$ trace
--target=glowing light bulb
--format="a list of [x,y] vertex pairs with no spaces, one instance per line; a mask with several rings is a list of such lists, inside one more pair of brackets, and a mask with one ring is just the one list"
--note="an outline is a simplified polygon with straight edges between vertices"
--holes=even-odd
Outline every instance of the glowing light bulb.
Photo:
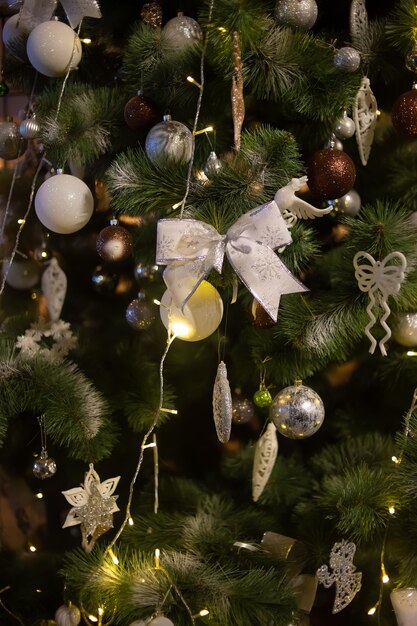
[[98,622],[98,618],[93,615],[88,615],[88,618],[91,622],[96,623]]
[[92,43],[92,40],[89,38],[83,38],[85,39],[81,39],[81,42],[85,44],[87,44],[87,45]]
[[385,584],[389,582],[389,580],[390,580],[388,575],[386,574],[385,573],[382,577],[382,582]]
[[102,607],[98,607],[98,614],[99,616],[103,616],[104,614],[104,609]]
[[37,548],[33,545],[29,545],[29,550],[33,553],[35,553],[37,550]]
[[394,515],[396,511],[395,507],[391,505],[388,510],[390,511],[388,512],[392,515]]
[[128,525],[131,526],[135,525],[134,524],[134,521],[130,516],[128,520]]
[[199,613],[199,614],[201,617],[206,616],[210,613],[209,612],[207,609],[202,609]]
[[373,615],[376,613],[377,607],[373,606],[375,607],[370,608],[368,611],[368,615],[372,616]]
[[110,555],[113,563],[116,565],[120,564],[119,563],[119,560],[115,554],[112,549],[109,552]]
[[160,551],[157,547],[155,550],[155,567],[158,568],[160,567]]
[[172,333],[177,337],[181,339],[186,339],[193,335],[193,328],[188,324],[184,321],[176,320],[175,319],[170,321],[170,329]]
[[38,499],[42,499],[43,497],[43,493],[41,492],[39,492],[35,494],[35,497]]

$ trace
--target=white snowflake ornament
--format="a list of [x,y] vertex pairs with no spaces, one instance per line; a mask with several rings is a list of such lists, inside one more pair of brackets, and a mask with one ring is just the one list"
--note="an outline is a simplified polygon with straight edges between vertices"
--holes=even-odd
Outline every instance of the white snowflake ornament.
[[343,541],[339,543],[335,543],[331,551],[329,561],[332,572],[330,572],[327,565],[323,565],[318,569],[316,573],[319,583],[323,584],[326,589],[335,583],[336,587],[336,594],[332,613],[334,614],[343,610],[354,598],[361,588],[362,573],[356,571],[356,567],[353,563],[354,555],[356,551],[356,545],[352,542]]
[[18,336],[15,346],[21,350],[21,354],[30,357],[40,355],[53,362],[60,362],[64,360],[70,351],[76,347],[77,343],[77,339],[71,331],[70,324],[61,320],[50,323],[38,322],[32,323],[29,329],[27,329],[24,335]]
[[91,551],[99,537],[113,527],[113,513],[119,511],[116,501],[118,497],[113,495],[121,476],[107,479],[103,483],[91,463],[86,474],[84,484],[69,490],[61,492],[72,507],[67,515],[63,528],[69,527],[80,524],[83,539],[82,546],[87,552]]

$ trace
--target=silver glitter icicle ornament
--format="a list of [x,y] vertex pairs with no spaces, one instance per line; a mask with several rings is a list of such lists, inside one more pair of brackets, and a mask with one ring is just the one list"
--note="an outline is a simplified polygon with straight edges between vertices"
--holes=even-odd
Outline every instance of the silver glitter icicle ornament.
[[319,395],[312,389],[302,384],[302,381],[297,380],[293,386],[286,387],[276,395],[271,405],[269,415],[279,432],[283,435],[291,439],[301,439],[312,436],[322,425],[324,418],[324,405]]
[[275,15],[277,22],[281,25],[294,27],[302,29],[310,29],[315,24],[318,13],[318,9],[315,0],[278,0],[275,9]]
[[190,161],[191,157],[194,138],[192,132],[183,124],[177,121],[173,121],[170,115],[164,115],[163,121],[154,126],[149,132],[146,138],[145,149],[148,156],[151,161],[156,162],[163,159],[177,163],[186,163]]
[[213,390],[213,415],[218,439],[222,443],[226,443],[230,438],[232,419],[232,400],[230,387],[227,375],[227,369],[225,364],[222,360],[218,366],[217,373]]

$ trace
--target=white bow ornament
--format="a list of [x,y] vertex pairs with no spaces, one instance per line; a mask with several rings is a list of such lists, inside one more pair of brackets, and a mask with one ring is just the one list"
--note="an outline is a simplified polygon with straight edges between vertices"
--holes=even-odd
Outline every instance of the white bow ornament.
[[202,281],[214,267],[221,274],[225,254],[237,275],[255,298],[276,322],[281,295],[291,293],[304,292],[308,289],[295,278],[273,250],[289,244],[293,240],[274,200],[244,214],[230,227],[225,235],[220,235],[213,226],[195,219],[163,219],[158,221],[156,263],[167,266],[164,272],[164,280],[176,306],[183,307]]

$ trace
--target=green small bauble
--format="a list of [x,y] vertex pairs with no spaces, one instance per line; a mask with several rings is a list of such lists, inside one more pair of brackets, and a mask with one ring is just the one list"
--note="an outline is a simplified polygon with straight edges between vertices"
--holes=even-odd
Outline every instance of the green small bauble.
[[256,406],[260,408],[267,408],[271,405],[272,401],[272,396],[267,388],[262,388],[255,392],[253,397],[253,401]]
[[7,84],[3,81],[1,81],[0,84],[0,97],[3,97],[9,94],[9,88]]

